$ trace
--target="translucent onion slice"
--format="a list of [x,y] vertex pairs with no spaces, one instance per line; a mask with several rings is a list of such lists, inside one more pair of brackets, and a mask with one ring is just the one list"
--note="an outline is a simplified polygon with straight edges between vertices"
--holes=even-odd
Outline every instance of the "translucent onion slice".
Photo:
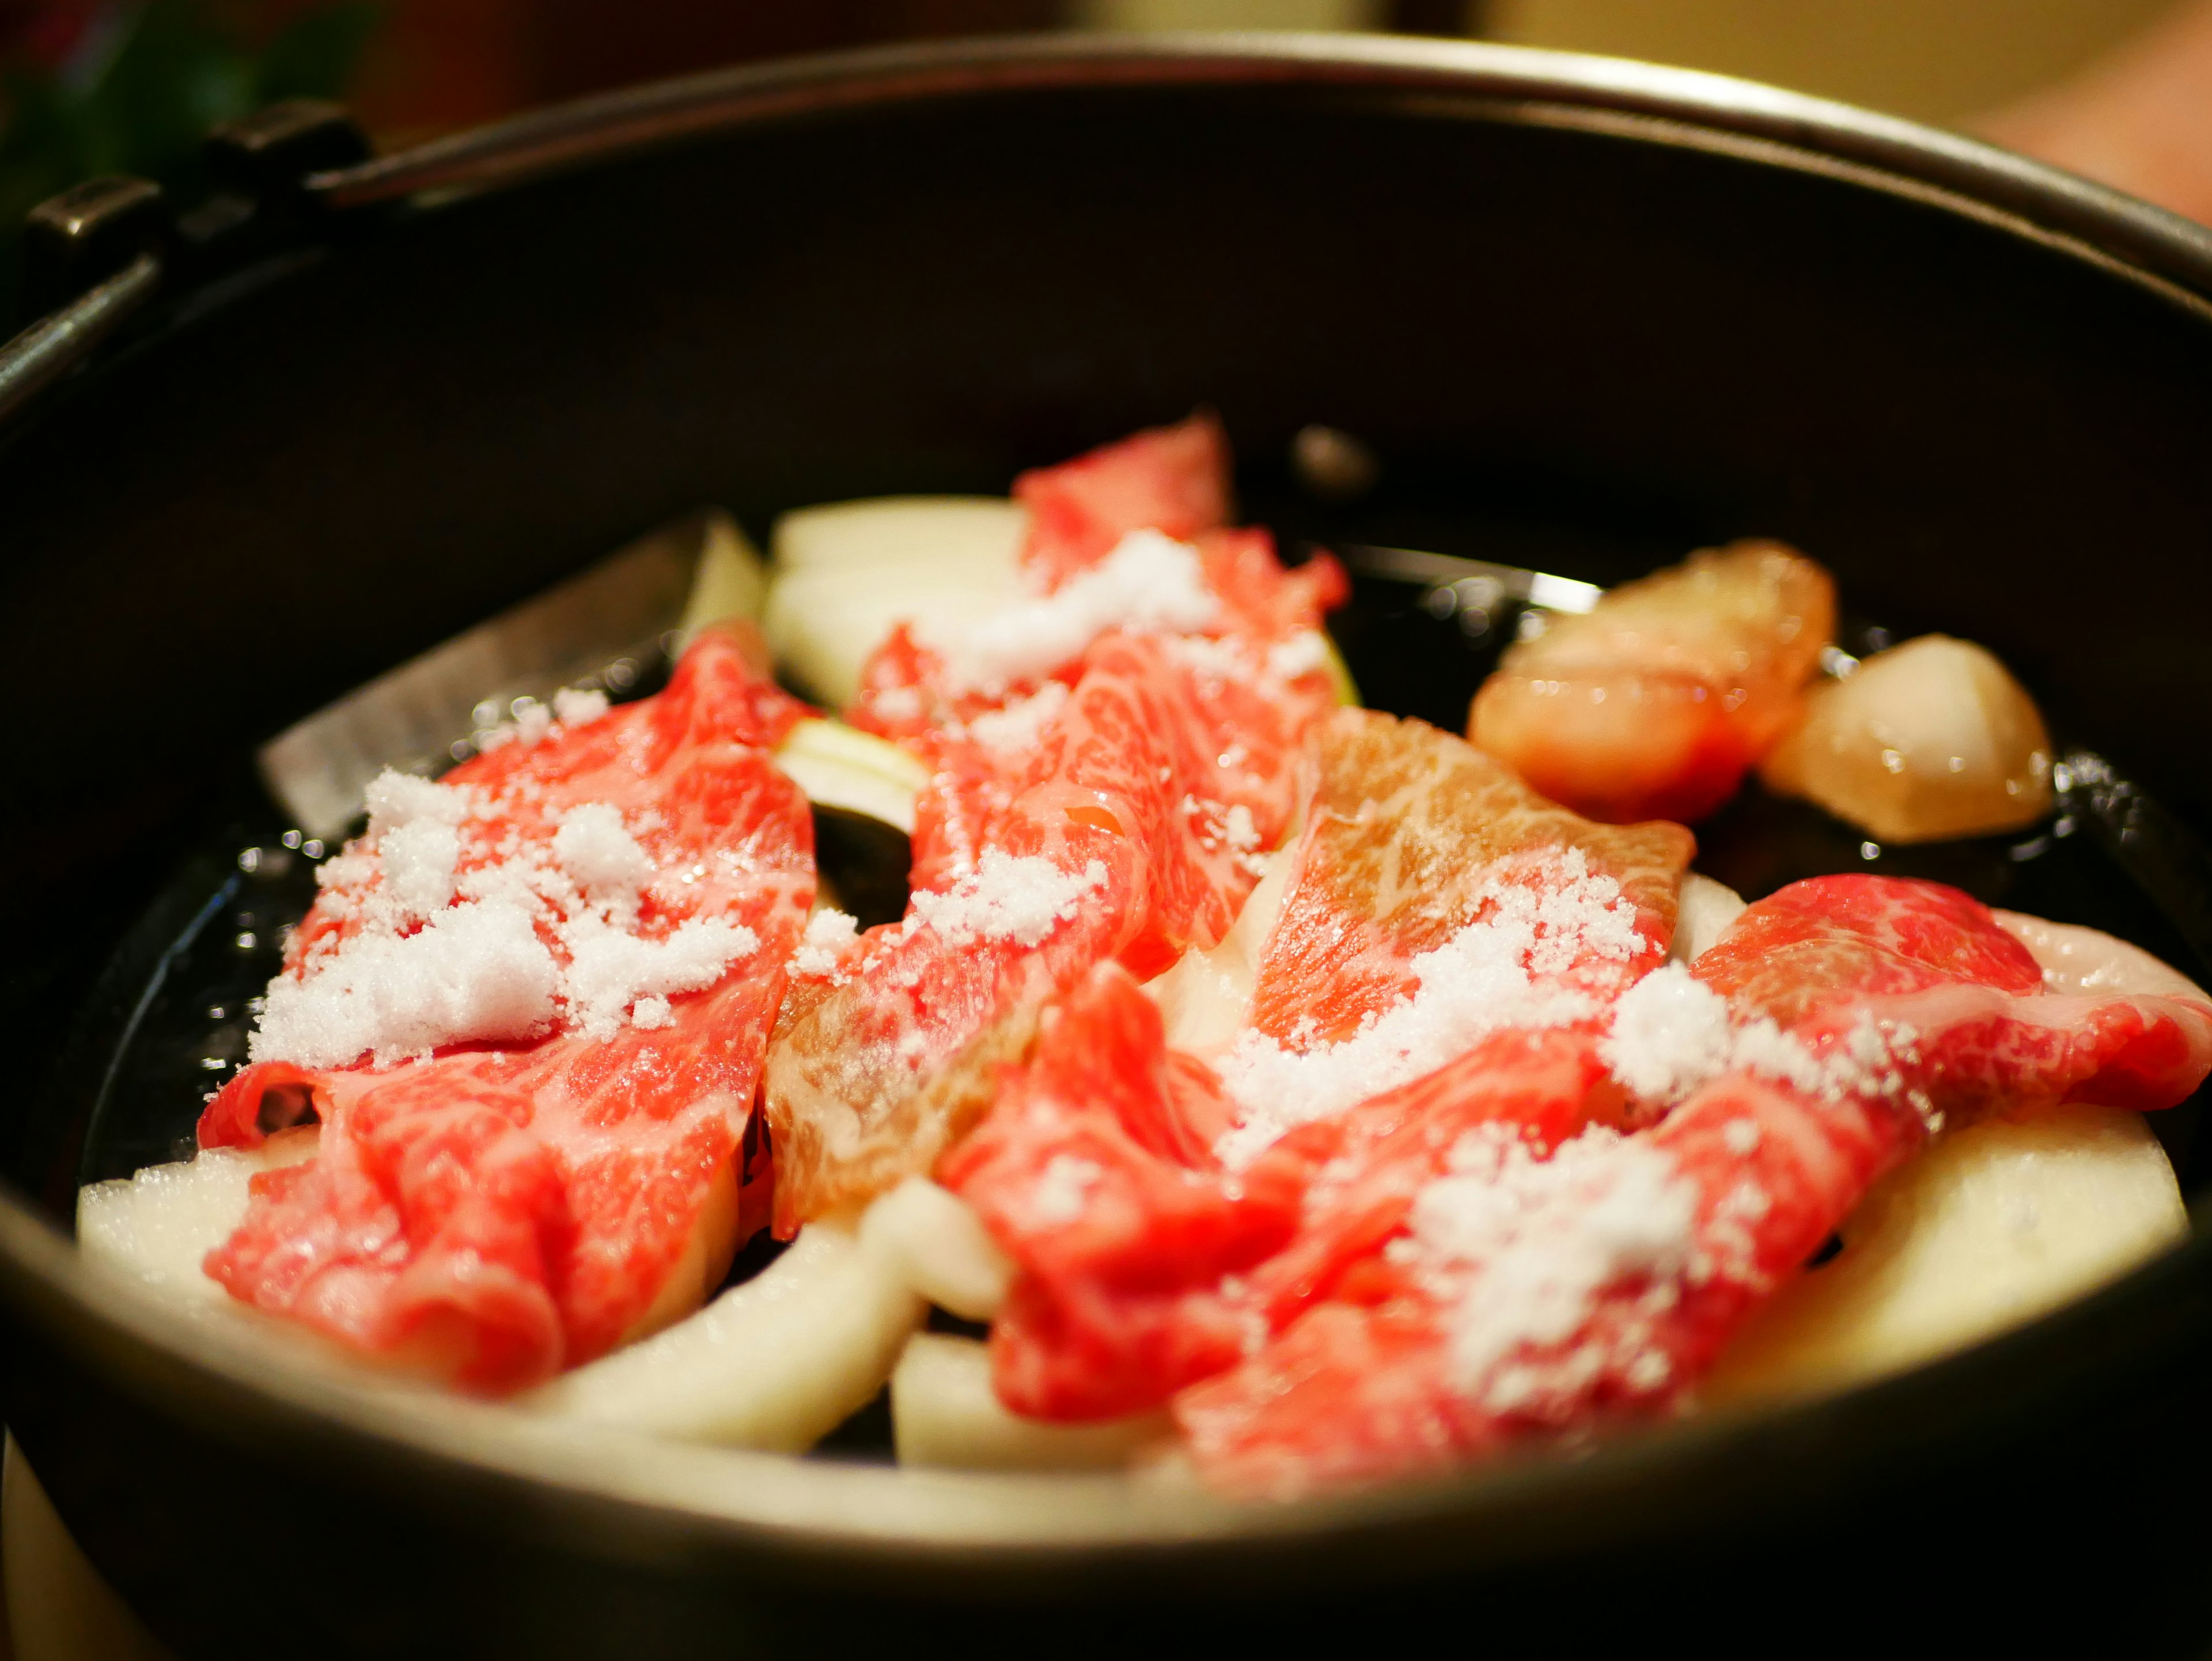
[[890,742],[833,721],[810,719],[797,722],[775,755],[778,766],[798,784],[815,806],[855,813],[888,824],[910,837],[915,828],[916,796],[929,777],[926,767]]
[[869,1207],[860,1226],[863,1243],[883,1256],[915,1293],[956,1316],[986,1322],[998,1314],[1015,1269],[966,1202],[923,1177],[913,1175]]
[[191,1305],[246,1312],[222,1286],[207,1276],[200,1268],[205,1257],[235,1230],[246,1208],[250,1178],[258,1172],[312,1159],[318,1146],[318,1129],[311,1125],[271,1135],[260,1148],[208,1150],[188,1160],[149,1166],[131,1177],[88,1184],[79,1191],[76,1238],[86,1257],[144,1281]]
[[837,708],[854,697],[865,661],[901,620],[915,623],[923,632],[948,630],[1021,596],[1017,558],[1027,526],[1027,510],[1010,501],[992,498],[908,496],[830,504],[788,513],[776,524],[771,543],[773,566],[763,623],[779,666],[805,691]]
[[902,1464],[972,1469],[1048,1470],[1121,1468],[1169,1440],[1174,1431],[1166,1414],[1155,1412],[1097,1424],[1079,1426],[1048,1424],[1016,1416],[1001,1405],[992,1389],[988,1348],[973,1339],[921,1332],[909,1341],[891,1378],[891,1399],[896,1453]]
[[1786,1285],[1740,1333],[1705,1384],[1704,1399],[1714,1403],[1794,1396],[1832,1390],[1933,1360],[2028,1320],[2103,1284],[2186,1237],[2188,1220],[2171,1165],[2141,1116],[2113,1108],[2069,1106],[2017,1119],[1996,1118],[1956,1130],[1875,1187],[1841,1229],[1842,1251]]
[[[2172,1166],[2142,1116],[2118,1109],[2074,1105],[2014,1119],[2001,1116],[1956,1130],[1873,1189],[1840,1232],[1843,1250],[1784,1287],[1737,1337],[1705,1387],[1711,1401],[1760,1399],[1829,1390],[1931,1360],[2026,1321],[2103,1284],[2186,1237],[2188,1220]],[[1996,918],[2036,956],[2051,992],[2204,996],[2194,984],[2147,952],[2096,930],[2000,910]]]
[[808,1226],[768,1269],[661,1333],[553,1380],[516,1400],[526,1409],[669,1438],[777,1451],[803,1451],[870,1400],[881,1386],[906,1340],[921,1322],[924,1306],[896,1268],[846,1227],[825,1220]]
[[2030,825],[2049,811],[2052,798],[2050,739],[2034,703],[1992,654],[1970,642],[1933,634],[1867,658],[1851,675],[1814,689],[1802,721],[1767,757],[1759,771],[1770,789],[1806,798],[1887,843],[1915,843],[2002,832]]
[[1669,958],[1675,961],[1690,964],[1716,942],[1747,906],[1747,903],[1731,888],[1695,872],[1686,873],[1680,885],[1675,933],[1670,943]]

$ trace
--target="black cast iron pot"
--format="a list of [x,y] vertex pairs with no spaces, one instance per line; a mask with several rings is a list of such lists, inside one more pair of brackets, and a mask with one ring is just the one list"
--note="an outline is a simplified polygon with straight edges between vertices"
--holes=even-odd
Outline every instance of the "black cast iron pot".
[[[311,708],[682,509],[719,500],[758,529],[781,507],[880,491],[1002,490],[1014,469],[1211,404],[1237,442],[1249,513],[1288,532],[1491,554],[1607,581],[1731,534],[1778,534],[1814,551],[1866,618],[1984,640],[2137,788],[2090,792],[2075,867],[1981,849],[1980,886],[2130,932],[2200,975],[2212,700],[2212,237],[2158,212],[1964,141],[1755,87],[1641,66],[1471,46],[1269,38],[996,44],[878,53],[730,73],[613,96],[312,179],[263,242],[204,282],[124,267],[94,323],[147,299],[92,362],[9,418],[0,451],[0,655],[18,689],[5,770],[7,1098],[0,1242],[5,1415],[91,1556],[185,1654],[782,1654],[896,1641],[1095,1651],[1296,1642],[1800,1649],[2024,1641],[2089,1620],[2108,1652],[2196,1649],[2212,1459],[2212,1242],[2201,1238],[2059,1315],[1919,1372],[1788,1413],[1700,1421],[1330,1504],[1245,1512],[1110,1481],[903,1474],[866,1462],[579,1441],[501,1412],[246,1367],[173,1311],[87,1276],[65,1232],[132,1012],[152,1007],[186,867],[256,813],[251,746]],[[1364,587],[1341,635],[1375,701],[1458,722],[1472,679],[1467,654],[1406,595]],[[1277,460],[1295,429],[1318,420],[1361,434],[1382,457],[1384,484],[1348,508],[1307,501]],[[1724,824],[1710,838],[1753,888],[1856,850]],[[2183,1110],[2166,1133],[2193,1193],[2207,1177]]]

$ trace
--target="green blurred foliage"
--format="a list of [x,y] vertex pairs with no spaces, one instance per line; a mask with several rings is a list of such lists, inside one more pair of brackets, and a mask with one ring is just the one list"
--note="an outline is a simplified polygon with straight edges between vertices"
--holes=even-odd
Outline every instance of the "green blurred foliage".
[[305,11],[264,44],[250,44],[194,0],[149,0],[104,13],[58,70],[17,63],[0,73],[0,318],[15,318],[20,273],[20,227],[31,207],[67,186],[104,173],[127,173],[154,178],[180,204],[190,206],[204,193],[202,144],[210,127],[285,97],[342,95],[381,12],[373,0],[344,0]]

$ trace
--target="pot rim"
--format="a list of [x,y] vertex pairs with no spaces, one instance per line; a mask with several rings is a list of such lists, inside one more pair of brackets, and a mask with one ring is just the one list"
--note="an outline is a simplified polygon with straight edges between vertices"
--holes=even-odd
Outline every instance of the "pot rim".
[[[780,1574],[939,1594],[988,1582],[1005,1595],[1042,1597],[1141,1565],[1164,1591],[1254,1589],[1290,1547],[1325,1579],[1340,1547],[1361,1538],[1389,1549],[1344,1554],[1370,1579],[1378,1554],[1408,1576],[1448,1561],[1528,1561],[1557,1546],[1670,1532],[1803,1494],[1816,1464],[1826,1489],[1875,1484],[1905,1462],[1995,1435],[2077,1383],[2164,1343],[2212,1297],[2212,1240],[2202,1233],[2094,1295],[1945,1360],[1827,1398],[1690,1421],[1610,1439],[1584,1458],[1516,1458],[1421,1482],[1284,1506],[1234,1505],[1175,1484],[1107,1476],[927,1471],[714,1448],[575,1428],[244,1343],[139,1286],[81,1261],[72,1241],[14,1193],[0,1187],[0,1297],[76,1360],[152,1407],[227,1439],[398,1495],[434,1490],[454,1507],[594,1550],[658,1561],[696,1559],[703,1542],[735,1550]],[[876,49],[722,70],[586,99],[314,178],[310,189],[334,209],[412,197],[426,205],[758,123],[935,99],[1055,88],[1299,87],[1466,100],[1484,119],[1597,127],[1646,142],[1713,149],[1914,197],[2047,244],[2169,295],[2212,322],[2212,231],[2118,192],[1965,137],[1746,81],[1635,62],[1469,42],[1304,34],[1018,37]]]
[[310,177],[307,191],[332,209],[507,186],[742,125],[851,107],[994,93],[1091,88],[1304,87],[1470,94],[1509,106],[1493,116],[1532,124],[1624,124],[1653,141],[1738,149],[1727,141],[1761,141],[1801,153],[1792,157],[1759,149],[1762,159],[1831,172],[1838,166],[1870,170],[1862,182],[1931,186],[1955,210],[2060,238],[2203,295],[2212,292],[2212,228],[2101,184],[1960,133],[1735,76],[1631,59],[1485,42],[1392,35],[1258,31],[1014,34],[875,47],[726,68],[588,96]]

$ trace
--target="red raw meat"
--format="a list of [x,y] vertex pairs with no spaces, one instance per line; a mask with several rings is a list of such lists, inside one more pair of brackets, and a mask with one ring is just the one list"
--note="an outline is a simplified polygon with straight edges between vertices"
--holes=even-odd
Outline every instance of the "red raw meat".
[[[455,768],[444,782],[474,787],[501,803],[496,817],[469,822],[464,871],[550,835],[564,809],[603,802],[622,809],[659,873],[642,892],[637,933],[659,939],[692,918],[716,917],[751,928],[759,943],[706,990],[672,997],[671,1024],[594,1038],[568,1027],[532,1042],[457,1044],[410,1066],[312,1070],[270,1061],[242,1070],[207,1108],[199,1129],[203,1147],[250,1145],[311,1103],[323,1123],[313,1160],[256,1177],[244,1223],[207,1261],[208,1272],[247,1303],[305,1323],[368,1354],[486,1393],[507,1392],[586,1360],[684,1310],[717,1280],[742,1228],[737,1152],[755,1094],[765,1041],[812,894],[811,824],[804,797],[770,760],[770,749],[804,709],[758,677],[734,638],[710,632],[688,652],[665,691],[532,745],[513,744]],[[357,924],[358,913],[325,896],[294,936],[293,963]]]
[[1744,1070],[1716,1079],[1658,1124],[1620,1143],[1658,1154],[1692,1211],[1686,1255],[1671,1269],[1623,1273],[1594,1291],[1582,1320],[1560,1341],[1519,1342],[1472,1377],[1454,1372],[1450,1306],[1397,1254],[1383,1254],[1357,1297],[1340,1293],[1303,1317],[1260,1354],[1178,1397],[1176,1414],[1208,1480],[1233,1491],[1279,1494],[1407,1473],[1526,1435],[1580,1428],[1608,1414],[1663,1410],[1692,1387],[1750,1309],[1826,1239],[1874,1180],[1909,1156],[1947,1116],[1966,1116],[1998,1101],[2030,1107],[2071,1099],[2152,1110],[2184,1100],[2212,1069],[2212,1007],[2185,998],[2046,995],[2033,959],[1975,901],[1936,884],[1844,875],[1794,885],[1751,908],[1694,971],[1747,1016],[1774,1018],[1826,1071],[1806,1083]]
[[[1249,814],[1253,847],[1279,842],[1296,806],[1299,739],[1330,702],[1324,685],[1298,686],[1272,704],[1240,681],[1194,672],[1170,640],[1111,633],[1092,647],[1069,699],[1016,770],[941,766],[917,806],[916,892],[945,892],[989,852],[1041,859],[1064,873],[1096,867],[1100,879],[1043,938],[949,940],[914,911],[902,924],[869,931],[830,978],[794,980],[769,1056],[767,1097],[778,1158],[777,1232],[789,1235],[804,1221],[927,1170],[988,1104],[991,1064],[1019,1053],[1036,1006],[1103,959],[1116,959],[1140,976],[1158,972],[1190,946],[1211,946],[1226,929],[1256,879],[1256,863],[1222,833],[1228,809]],[[963,1053],[980,1042],[987,1061],[964,1067]],[[1228,768],[1218,758],[1241,745],[1244,755]]]
[[1129,532],[1150,527],[1182,541],[1226,524],[1231,510],[1228,442],[1217,418],[1202,412],[1173,426],[1144,430],[1066,463],[1024,473],[1014,481],[1013,496],[1030,510],[1030,524],[1022,557],[1024,566],[1048,588],[1102,558]]
[[[1024,1053],[1039,1004],[1109,958],[1143,978],[1168,967],[1187,947],[1215,943],[1257,879],[1258,852],[1279,844],[1296,808],[1305,735],[1334,703],[1332,682],[1310,636],[1347,590],[1340,569],[1325,557],[1285,571],[1265,531],[1217,529],[1229,508],[1226,447],[1216,423],[1202,417],[1024,477],[1017,490],[1036,514],[1024,561],[1036,587],[1048,591],[1106,555],[1132,529],[1195,538],[1199,577],[1219,608],[1202,636],[1106,630],[1049,681],[986,691],[952,684],[938,654],[902,627],[870,659],[849,720],[906,745],[933,769],[917,804],[910,883],[918,900],[903,923],[869,933],[826,977],[794,982],[769,1055],[767,1100],[779,1162],[776,1232],[870,1196],[933,1163],[988,1104],[994,1068]],[[992,855],[1038,861],[1086,885],[1077,909],[1038,940],[947,939],[925,918],[933,897],[964,891]],[[1004,750],[985,742],[970,723],[1042,692],[1065,700],[1042,716],[1034,741]]]
[[[1460,1136],[1477,1125],[1510,1123],[1532,1146],[1547,1149],[1626,1103],[1606,1080],[1595,1026],[1491,1033],[1436,1069],[1327,1119],[1293,1129],[1242,1172],[1224,1171],[1212,1148],[1233,1113],[1203,1062],[1164,1049],[1158,1016],[1126,978],[1101,973],[1048,1016],[1030,1068],[1007,1071],[988,1118],[939,1166],[939,1178],[969,1200],[1021,1269],[992,1334],[996,1387],[1010,1408],[1040,1419],[1095,1419],[1157,1406],[1181,1386],[1226,1366],[1352,1275],[1371,1275],[1373,1258]],[[1633,957],[1570,964],[1556,979],[1609,995],[1662,958],[1672,928],[1675,885],[1692,844],[1679,826],[1595,826],[1534,795],[1499,764],[1423,723],[1347,709],[1333,714],[1316,736],[1317,780],[1283,912],[1261,963],[1257,1008],[1295,1031],[1294,1010],[1325,1010],[1340,1037],[1414,989],[1410,964],[1482,913],[1486,884],[1545,851],[1570,847],[1623,885],[1645,944]],[[1096,1170],[1086,1204],[1063,1219],[1036,1197],[1055,1193],[1054,1171]],[[1234,1244],[1234,1251],[1192,1241],[1194,1216]]]

